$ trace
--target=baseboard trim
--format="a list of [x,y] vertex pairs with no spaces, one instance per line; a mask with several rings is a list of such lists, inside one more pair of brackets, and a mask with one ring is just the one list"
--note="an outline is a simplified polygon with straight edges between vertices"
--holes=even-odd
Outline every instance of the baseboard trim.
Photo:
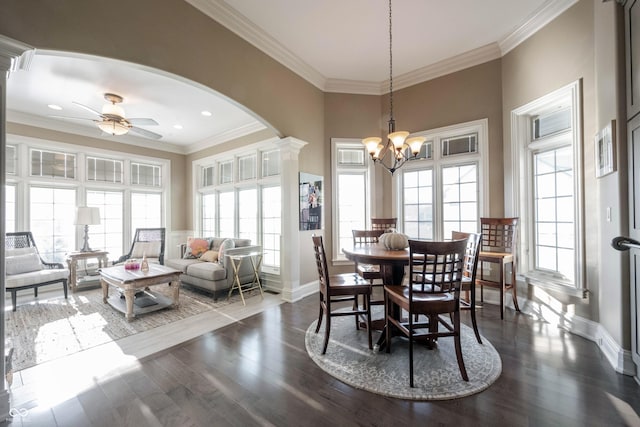
[[312,282],[302,285],[292,290],[290,289],[282,289],[282,299],[287,302],[293,303],[298,301],[304,298],[317,292],[319,288],[319,284],[317,280]]
[[581,336],[594,342],[609,362],[616,372],[626,375],[633,376],[637,375],[631,352],[622,348],[605,328],[600,324],[579,316],[562,313],[559,322],[558,327],[571,333]]
[[[595,343],[616,372],[630,376],[636,377],[636,367],[633,361],[631,351],[623,349],[603,326],[598,323],[577,315],[561,312],[558,307],[541,299],[532,300],[518,295],[518,303],[523,313],[542,319],[568,332],[582,337]],[[492,304],[499,304],[499,293],[490,288],[485,290],[485,302]],[[505,296],[505,307],[515,310],[510,293]]]

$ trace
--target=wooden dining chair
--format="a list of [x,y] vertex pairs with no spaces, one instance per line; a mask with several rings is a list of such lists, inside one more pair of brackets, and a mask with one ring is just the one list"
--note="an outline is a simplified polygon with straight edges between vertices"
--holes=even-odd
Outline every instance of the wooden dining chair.
[[463,274],[461,286],[461,292],[464,292],[465,297],[460,299],[461,309],[466,309],[470,310],[472,324],[476,338],[479,344],[483,344],[478,329],[475,309],[476,307],[476,284],[475,286],[478,262],[478,258],[482,237],[481,233],[469,233],[456,231],[452,231],[451,240],[456,240],[467,239],[467,247],[465,253],[463,268]]
[[[355,272],[360,276],[366,280],[373,286],[377,286],[382,287],[382,275],[381,266],[376,264],[367,264],[355,262]],[[384,230],[352,230],[353,242],[354,247],[379,243],[379,237],[383,234]],[[384,299],[379,300],[371,300],[371,305],[380,305],[384,304]],[[375,284],[375,280],[381,280]]]
[[389,229],[396,229],[397,225],[397,218],[371,218],[371,230],[381,230],[385,232]]
[[[504,298],[507,291],[511,290],[515,311],[520,311],[517,299],[516,276],[516,256],[518,232],[518,218],[481,218],[481,226],[482,242],[478,260],[480,264],[480,273],[476,278],[476,283],[480,285],[481,302],[484,296],[483,289],[486,286],[499,289],[500,295],[500,309],[501,319],[504,319]],[[496,281],[495,273],[489,276],[485,273],[485,264],[497,265],[499,270]],[[507,269],[510,265],[511,275],[510,283],[506,282]]]
[[[328,269],[322,236],[312,236],[319,279],[320,290],[319,315],[315,332],[319,332],[324,317],[325,319],[325,336],[322,353],[325,355],[329,340],[331,325],[331,318],[337,316],[355,316],[356,329],[359,329],[361,317],[363,317],[367,329],[369,349],[373,348],[372,341],[370,299],[372,289],[371,284],[361,277],[352,273],[340,274],[329,276]],[[351,309],[344,307],[334,307],[334,303],[351,302]],[[358,298],[361,294],[364,301],[362,308],[358,304]]]
[[[463,359],[460,336],[460,291],[463,275],[463,268],[468,239],[462,240],[440,242],[409,240],[410,258],[409,286],[385,286],[386,350],[388,354],[391,350],[391,339],[393,332],[399,331],[409,339],[410,386],[414,387],[413,349],[415,341],[425,341],[431,345],[440,337],[453,337],[457,361],[463,380],[469,381]],[[415,320],[415,314],[422,315],[420,322]],[[401,314],[403,311],[409,313],[405,319]]]

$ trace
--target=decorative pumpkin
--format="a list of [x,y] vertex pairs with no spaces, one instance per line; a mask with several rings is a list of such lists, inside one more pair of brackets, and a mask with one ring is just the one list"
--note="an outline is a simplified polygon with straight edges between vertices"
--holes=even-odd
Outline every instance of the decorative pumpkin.
[[401,250],[407,248],[409,245],[408,240],[408,236],[404,234],[396,232],[389,232],[381,235],[379,241],[386,248],[390,250]]

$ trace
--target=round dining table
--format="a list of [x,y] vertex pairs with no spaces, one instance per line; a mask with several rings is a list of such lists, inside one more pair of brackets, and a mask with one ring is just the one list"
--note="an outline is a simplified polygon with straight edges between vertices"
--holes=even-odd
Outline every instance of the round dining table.
[[380,265],[383,283],[386,285],[401,285],[404,277],[405,270],[405,266],[409,264],[410,253],[408,248],[400,250],[391,250],[386,248],[380,243],[373,243],[371,244],[355,245],[352,247],[342,248],[343,253],[345,254],[346,258],[357,263],[367,264]]

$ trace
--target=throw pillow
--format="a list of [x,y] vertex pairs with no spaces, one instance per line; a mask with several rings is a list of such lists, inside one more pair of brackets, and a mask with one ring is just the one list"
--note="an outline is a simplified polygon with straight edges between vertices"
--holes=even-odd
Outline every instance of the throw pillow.
[[194,259],[199,257],[205,252],[209,249],[209,241],[205,239],[199,238],[189,237],[187,241],[187,245],[185,253],[183,258],[190,259]]
[[13,275],[42,270],[42,264],[35,248],[30,248],[31,250],[27,253],[11,256],[5,256],[5,271],[7,275]]
[[206,262],[214,262],[218,261],[218,251],[208,250],[201,255],[199,259]]
[[231,249],[235,247],[235,241],[231,239],[225,239],[220,245],[218,253],[218,261],[220,264],[224,264],[225,253],[227,249]]

